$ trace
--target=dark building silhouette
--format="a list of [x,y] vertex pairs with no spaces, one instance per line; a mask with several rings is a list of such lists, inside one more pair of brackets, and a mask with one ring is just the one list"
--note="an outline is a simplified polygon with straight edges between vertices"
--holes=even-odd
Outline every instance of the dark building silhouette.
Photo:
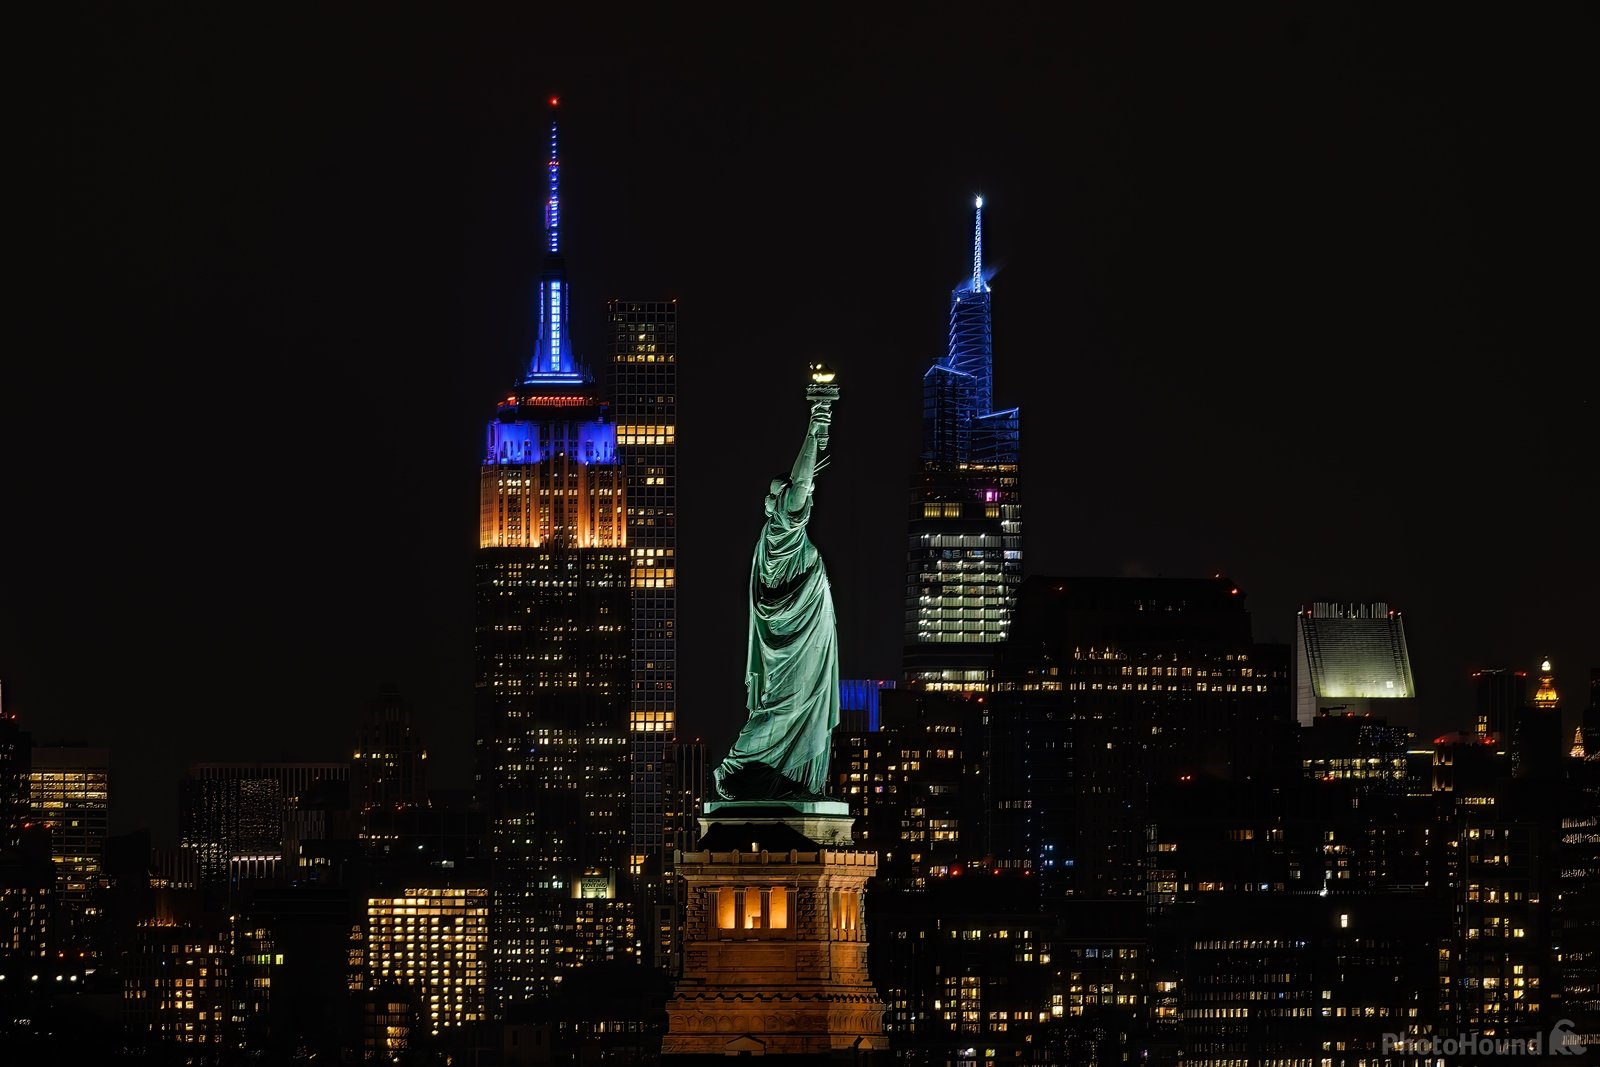
[[1319,778],[1277,783],[1181,781],[1161,786],[1151,823],[1147,867],[1152,996],[1149,1015],[1151,1049],[1164,1056],[1181,1047],[1185,1062],[1293,1062],[1338,1050],[1340,1063],[1379,1062],[1386,1034],[1430,1032],[1440,1018],[1439,967],[1452,942],[1454,914],[1443,883],[1451,872],[1449,850],[1440,835],[1442,805],[1432,796],[1372,795],[1361,780]]
[[1035,871],[1046,901],[1068,897],[1138,897],[1144,890],[1141,867],[1152,785],[1184,779],[1249,779],[1278,776],[1291,770],[1294,737],[1288,714],[1286,649],[1254,643],[1244,594],[1227,579],[1073,578],[1034,576],[1023,584],[1013,638],[1003,647],[989,710],[989,768],[995,865]]
[[3,699],[3,688],[0,688],[0,853],[18,846],[24,822],[29,821],[28,787],[33,745],[31,734],[22,728],[16,713],[7,711]]
[[1574,1021],[1576,1033],[1596,1038],[1600,1045],[1600,756],[1567,757],[1563,767],[1563,785],[1557,813],[1559,821],[1552,866],[1554,871],[1550,923],[1552,962],[1558,972],[1559,1014]]
[[678,852],[693,852],[698,849],[700,833],[699,815],[708,796],[710,768],[705,743],[696,741],[673,741],[665,751],[662,794],[664,862],[662,876],[649,882],[646,903],[649,926],[647,949],[653,964],[674,977],[681,972],[684,911],[684,886],[672,869]]
[[19,829],[15,845],[0,851],[0,971],[10,976],[66,949],[70,944],[60,911],[57,875],[51,859],[49,831],[41,826]]
[[424,805],[427,797],[427,751],[417,731],[414,716],[396,688],[387,685],[371,702],[359,726],[350,770],[351,800],[355,810],[362,817],[381,811],[397,811]]
[[1474,709],[1473,731],[1477,736],[1494,738],[1499,744],[1510,745],[1515,715],[1525,706],[1528,696],[1526,671],[1507,668],[1489,668],[1474,671],[1470,678]]
[[1562,758],[1566,751],[1562,727],[1561,699],[1554,685],[1551,661],[1547,659],[1541,662],[1536,688],[1530,699],[1517,709],[1513,721],[1511,748],[1513,775],[1552,784],[1560,779]]
[[[341,762],[210,762],[191,765],[179,786],[179,845],[195,854],[200,887],[216,896],[244,881],[289,877],[299,866],[304,839],[322,834],[317,822],[296,815],[326,809],[331,802],[347,807],[350,764]],[[338,800],[328,797],[330,787]]]
[[885,1028],[897,1053],[915,1062],[959,1062],[963,1048],[992,1049],[1009,1061],[1115,1063],[1148,1047],[1149,938],[1144,905],[1150,890],[1146,861],[1156,789],[1182,781],[1266,784],[1303,780],[1289,700],[1287,648],[1254,643],[1242,594],[1224,579],[1033,578],[1022,583],[1011,637],[997,647],[990,689],[952,693],[913,687],[882,692],[878,730],[847,722],[836,732],[832,789],[851,803],[859,840],[879,852],[879,871],[868,900],[874,948],[873,975],[886,1005]]
[[1587,703],[1583,711],[1578,733],[1587,754],[1600,756],[1600,667],[1589,667]]

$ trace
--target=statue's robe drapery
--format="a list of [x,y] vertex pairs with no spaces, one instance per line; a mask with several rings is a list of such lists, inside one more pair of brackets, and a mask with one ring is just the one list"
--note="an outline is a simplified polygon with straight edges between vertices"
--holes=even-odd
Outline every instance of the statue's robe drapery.
[[832,731],[839,723],[839,673],[837,629],[829,582],[822,558],[805,533],[811,509],[811,485],[789,483],[776,493],[752,561],[746,678],[748,718],[727,757],[714,771],[716,794],[726,799],[804,799],[824,796]]

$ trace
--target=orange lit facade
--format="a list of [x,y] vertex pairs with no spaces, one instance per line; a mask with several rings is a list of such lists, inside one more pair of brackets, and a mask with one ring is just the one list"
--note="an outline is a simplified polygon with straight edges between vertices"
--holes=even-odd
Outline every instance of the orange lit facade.
[[616,427],[610,423],[609,407],[585,387],[548,396],[529,390],[509,394],[498,406],[496,418],[490,425],[487,459],[480,470],[480,503],[479,542],[480,548],[623,547],[628,536],[621,466],[616,455]]
[[813,846],[809,851],[709,850],[679,854],[677,872],[685,881],[684,972],[667,1004],[668,1030],[662,1048],[663,1057],[764,1055],[827,1057],[886,1048],[883,1032],[884,1005],[868,975],[864,895],[867,881],[877,872],[875,853]]

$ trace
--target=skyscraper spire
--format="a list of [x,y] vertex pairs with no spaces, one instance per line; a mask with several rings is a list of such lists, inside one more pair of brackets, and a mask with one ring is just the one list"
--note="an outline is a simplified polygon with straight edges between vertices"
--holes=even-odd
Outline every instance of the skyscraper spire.
[[971,287],[974,292],[981,292],[983,288],[982,269],[982,218],[983,198],[979,194],[975,199],[974,249],[972,282]]
[[537,332],[524,384],[543,382],[574,382],[587,380],[575,362],[569,335],[571,303],[560,246],[560,219],[558,129],[554,113],[559,103],[559,97],[551,96],[548,101],[551,110],[550,153],[547,165],[548,189],[544,221],[546,244],[545,262],[538,281],[538,315]]
[[550,131],[550,155],[548,165],[549,193],[546,206],[545,225],[548,242],[548,252],[559,255],[559,161],[557,135],[557,124],[553,113],[559,102],[559,98],[552,96],[549,101],[552,112]]

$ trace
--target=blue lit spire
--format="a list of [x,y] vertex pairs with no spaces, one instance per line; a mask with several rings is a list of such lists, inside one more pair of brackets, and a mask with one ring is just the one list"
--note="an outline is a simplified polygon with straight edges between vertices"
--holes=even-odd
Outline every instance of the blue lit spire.
[[558,130],[554,115],[559,99],[553,96],[548,100],[552,111],[550,131],[550,153],[547,166],[548,188],[544,222],[547,250],[538,285],[538,331],[524,384],[586,381],[587,377],[578,370],[572,353],[569,330],[571,300],[560,250],[560,219]]
[[956,463],[972,461],[997,462],[1016,455],[1018,443],[1016,411],[993,411],[993,342],[991,322],[991,289],[984,275],[982,214],[985,198],[975,195],[971,273],[951,293],[948,344],[945,354],[934,360],[924,376],[924,458]]
[[947,368],[970,377],[971,383],[967,408],[961,416],[963,422],[990,411],[992,399],[992,334],[990,318],[991,292],[983,277],[982,246],[982,217],[983,197],[977,196],[975,202],[972,275],[969,282],[963,284],[954,291],[951,298],[949,340],[945,363]]
[[[550,135],[550,158],[547,166],[548,174],[549,193],[546,206],[545,227],[548,238],[548,252],[559,255],[559,160],[557,136],[558,132],[556,121],[552,117]],[[557,102],[557,98],[551,98],[552,110]]]
[[984,287],[982,275],[982,216],[983,198],[979,194],[975,199],[975,216],[973,270],[971,284],[971,289],[976,292],[982,291]]

